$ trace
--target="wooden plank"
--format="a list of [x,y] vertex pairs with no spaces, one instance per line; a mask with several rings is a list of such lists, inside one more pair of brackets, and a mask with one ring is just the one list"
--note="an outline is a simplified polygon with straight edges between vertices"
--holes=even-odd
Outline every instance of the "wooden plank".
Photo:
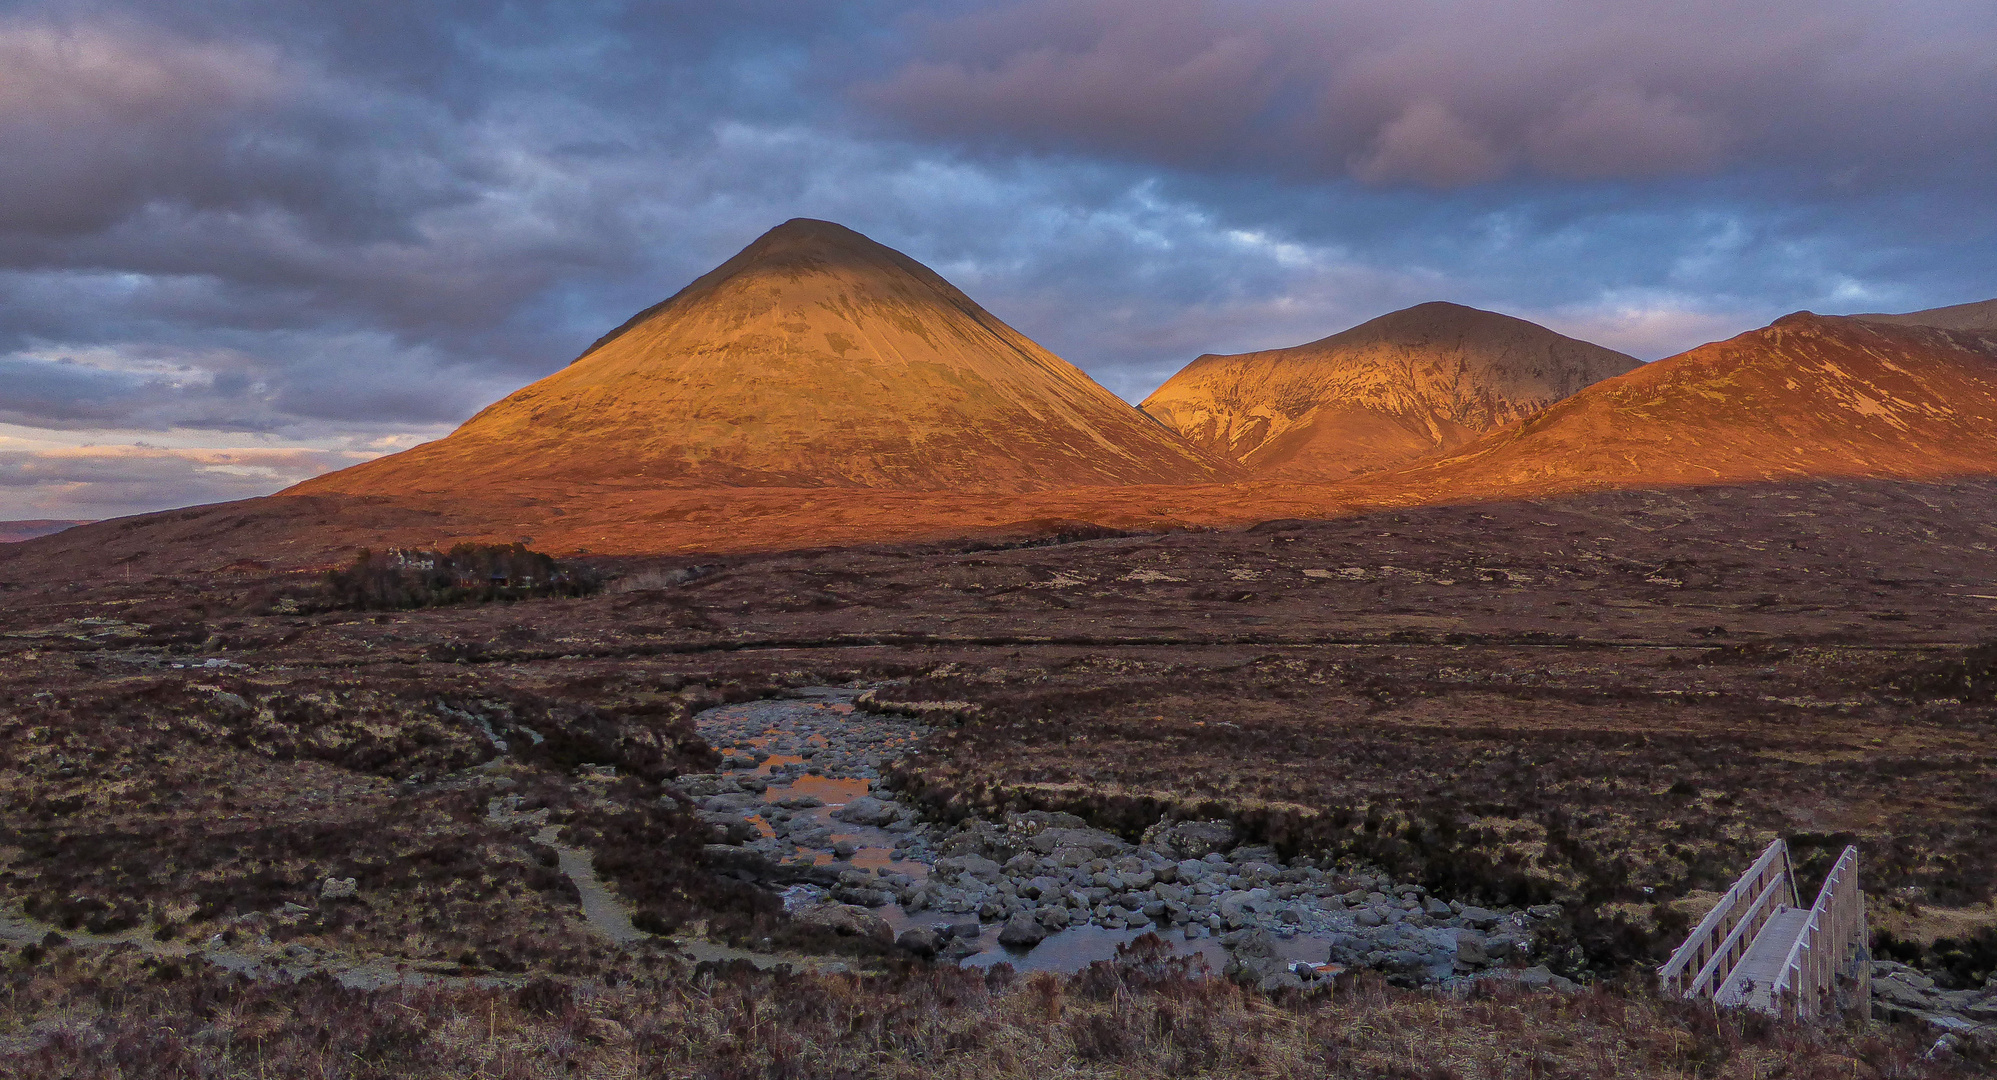
[[1771,1012],[1778,984],[1795,947],[1809,923],[1811,911],[1782,905],[1772,913],[1716,994],[1715,999],[1722,1005],[1744,1005]]

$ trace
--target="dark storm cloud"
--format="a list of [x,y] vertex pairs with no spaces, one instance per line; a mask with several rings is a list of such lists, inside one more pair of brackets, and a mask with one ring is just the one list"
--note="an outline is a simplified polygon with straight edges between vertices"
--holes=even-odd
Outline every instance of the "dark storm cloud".
[[1134,399],[1196,354],[1294,344],[1430,298],[1500,308],[1652,358],[1792,310],[1898,310],[1996,295],[1997,34],[1991,8],[1943,0],[1890,10],[1847,2],[1404,4],[1276,0],[896,0],[698,4],[212,0],[0,3],[0,451],[46,455],[60,438],[294,443],[283,469],[185,457],[197,449],[71,461],[0,490],[0,517],[90,516],[125,507],[232,497],[331,462],[310,447],[369,453],[434,435],[510,389],[560,366],[601,333],[792,215],[838,219],[933,265],[988,307]]

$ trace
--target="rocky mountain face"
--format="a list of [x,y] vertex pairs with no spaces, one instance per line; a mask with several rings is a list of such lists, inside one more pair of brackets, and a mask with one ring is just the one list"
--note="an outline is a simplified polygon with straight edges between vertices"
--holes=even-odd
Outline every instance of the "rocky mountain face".
[[1142,409],[1210,453],[1242,464],[1256,476],[1307,481],[1335,480],[1447,452],[1484,433],[1528,417],[1587,386],[1639,366],[1635,358],[1559,334],[1524,320],[1448,303],[1429,303],[1391,313],[1339,334],[1297,347],[1244,354],[1201,356],[1143,402]]
[[1104,485],[1171,484],[1229,479],[1233,468],[1211,459],[989,313],[928,268],[851,230],[826,222],[798,218],[770,231],[727,262],[597,342],[574,363],[482,411],[445,439],[297,486],[292,492],[392,495],[489,489],[559,493],[579,484],[621,487],[816,487],[918,490],[1024,491]]
[[1446,458],[1378,478],[1419,500],[1601,488],[1652,488],[1839,477],[1933,480],[1989,475],[1997,469],[1997,331],[1971,332],[1798,312],[1764,328],[1654,363],[1588,388],[1518,426],[1492,435]]

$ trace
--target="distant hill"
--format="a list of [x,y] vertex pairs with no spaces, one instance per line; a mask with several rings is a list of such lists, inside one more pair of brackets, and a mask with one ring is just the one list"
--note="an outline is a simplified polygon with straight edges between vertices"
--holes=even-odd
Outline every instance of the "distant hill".
[[15,543],[53,534],[78,525],[88,524],[89,520],[62,520],[36,519],[30,520],[0,521],[0,543]]
[[1903,314],[1863,314],[1850,317],[1867,321],[1892,324],[1926,326],[1959,331],[1997,331],[1997,299],[1930,309]]
[[1532,495],[1565,490],[1725,484],[1826,477],[1928,480],[1997,475],[1997,333],[1975,333],[1798,312],[1759,330],[1671,357],[1590,387],[1516,426],[1494,433],[1449,456],[1367,480],[1374,490],[1396,489],[1398,496],[1421,501]]
[[1026,491],[1079,486],[1188,483],[1230,478],[1232,467],[1208,457],[989,313],[922,264],[834,223],[797,218],[770,231],[727,262],[606,336],[566,368],[489,406],[445,439],[301,484],[289,493],[390,495],[535,491],[556,499],[593,484],[615,488],[710,487],[861,488],[956,491]]
[[1244,354],[1200,356],[1146,399],[1141,408],[1210,453],[1243,464],[1254,476],[1306,481],[1334,480],[1445,453],[1487,432],[1532,415],[1588,385],[1638,367],[1637,359],[1509,316],[1438,301],[1394,312],[1333,336],[1296,347]]

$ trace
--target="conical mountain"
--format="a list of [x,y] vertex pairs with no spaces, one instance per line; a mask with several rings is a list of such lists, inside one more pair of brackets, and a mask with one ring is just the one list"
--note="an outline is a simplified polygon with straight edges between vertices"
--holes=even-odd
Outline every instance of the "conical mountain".
[[1258,476],[1298,480],[1337,480],[1447,452],[1487,432],[1536,413],[1588,385],[1639,366],[1637,359],[1509,316],[1438,301],[1394,312],[1335,335],[1297,347],[1242,354],[1200,356],[1151,395],[1141,408],[1210,453],[1242,464]]
[[1515,427],[1494,433],[1448,457],[1368,480],[1426,498],[1522,496],[1592,488],[1648,488],[1844,477],[1928,480],[1997,475],[1997,332],[1964,332],[1798,312],[1759,330],[1683,353],[1590,387]]
[[842,226],[798,218],[775,228],[717,268],[600,340],[572,364],[483,410],[445,439],[302,484],[292,491],[398,495],[449,490],[555,490],[600,484],[630,487],[756,486],[1018,491],[1077,486],[1190,483],[1225,478],[1233,474],[1065,362],[1005,324],[922,264]]

